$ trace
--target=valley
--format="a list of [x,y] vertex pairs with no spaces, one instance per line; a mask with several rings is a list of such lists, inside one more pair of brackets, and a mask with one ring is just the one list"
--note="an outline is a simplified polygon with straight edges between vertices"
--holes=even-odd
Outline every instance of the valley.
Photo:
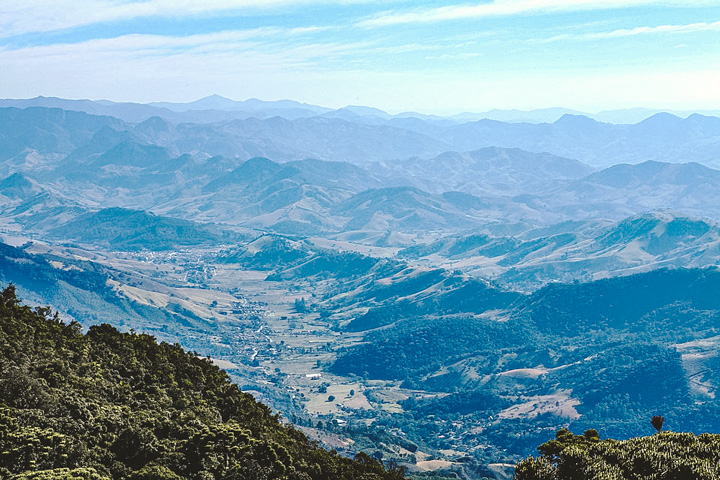
[[[279,105],[255,103],[252,116],[233,110],[193,111],[149,105],[129,107],[84,103],[85,111],[62,110],[40,99],[30,108],[0,107],[0,238],[0,282],[14,284],[22,301],[55,307],[63,320],[76,320],[86,327],[107,322],[122,330],[142,332],[210,358],[242,388],[323,445],[349,457],[361,450],[389,465],[404,465],[412,478],[511,478],[513,466],[561,428],[598,428],[603,437],[626,438],[650,433],[649,417],[662,413],[673,429],[699,432],[720,430],[719,376],[720,213],[716,201],[720,176],[712,153],[720,128],[715,117],[655,115],[634,125],[615,125],[569,114],[549,124],[387,117],[372,111],[316,111],[288,118],[273,116]],[[666,156],[654,142],[674,128],[684,145]],[[607,138],[622,138],[623,154],[617,156]]]
[[[20,274],[7,257],[0,263],[3,281],[15,283],[22,298],[42,304],[51,302],[87,326],[105,320],[122,328],[151,333],[160,340],[181,344],[223,367],[239,385],[330,448],[349,455],[361,449],[387,461],[399,462],[417,475],[427,470],[471,476],[491,474],[502,479],[503,465],[516,462],[561,426],[603,425],[605,434],[620,437],[645,432],[642,419],[653,411],[675,412],[676,427],[694,428],[692,418],[701,407],[706,428],[717,429],[720,416],[714,409],[717,380],[713,374],[718,357],[716,320],[720,310],[715,299],[679,291],[676,286],[700,283],[699,292],[714,292],[720,285],[718,273],[702,270],[679,273],[661,270],[653,276],[641,275],[618,280],[546,288],[531,296],[493,287],[464,274],[403,263],[398,260],[321,249],[305,241],[265,234],[252,241],[236,245],[164,251],[114,252],[80,245],[66,246],[13,238],[22,248],[13,255],[47,259],[45,278],[61,277],[43,292]],[[107,315],[113,311],[88,301],[82,307],[62,300],[88,298],[96,287],[85,286],[84,298],[61,274],[87,272],[90,264],[106,283],[105,302],[124,305],[116,318]],[[623,308],[623,292],[637,292],[634,282],[655,293],[633,311]],[[636,384],[641,369],[643,382],[674,369],[673,384],[660,379],[651,402],[643,398],[648,386]],[[618,312],[598,310],[597,318],[582,316],[589,309],[581,303],[597,301],[613,297]],[[624,326],[620,314],[640,322]],[[578,329],[577,315],[591,323]],[[567,305],[566,298],[578,298],[580,305]],[[159,312],[172,312],[172,316],[159,319]]]

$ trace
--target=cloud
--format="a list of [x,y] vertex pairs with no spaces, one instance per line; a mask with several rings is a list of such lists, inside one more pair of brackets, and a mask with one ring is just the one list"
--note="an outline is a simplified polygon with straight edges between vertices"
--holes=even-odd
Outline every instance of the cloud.
[[[67,44],[38,46],[14,49],[0,48],[0,82],[5,96],[23,98],[41,95],[75,98],[108,98],[119,101],[189,101],[215,93],[238,99],[257,97],[269,100],[287,98],[334,107],[350,104],[372,105],[390,111],[413,110],[440,113],[455,113],[466,110],[482,111],[491,108],[540,108],[560,105],[587,111],[645,105],[656,107],[688,109],[720,105],[720,72],[712,70],[717,54],[702,65],[697,63],[683,67],[648,64],[639,69],[563,70],[561,75],[540,69],[529,69],[520,74],[501,65],[494,67],[491,59],[480,61],[466,60],[462,65],[487,64],[486,73],[470,68],[455,69],[449,68],[416,69],[410,68],[376,69],[349,65],[346,59],[357,59],[360,52],[375,57],[383,44],[319,42],[313,36],[298,43],[286,39],[283,30],[265,28],[180,37],[155,35],[132,35]],[[427,45],[409,44],[390,49],[390,53],[428,50]],[[442,50],[431,53],[442,55]]]
[[556,41],[573,40],[587,40],[610,39],[650,34],[673,34],[692,33],[712,31],[720,31],[720,21],[710,23],[706,22],[701,22],[683,25],[671,25],[649,26],[638,27],[630,29],[619,29],[606,32],[599,32],[580,34],[564,34],[555,36],[540,40],[541,43],[548,43]]
[[602,10],[644,6],[672,6],[683,7],[707,5],[712,5],[711,0],[687,0],[682,2],[669,0],[497,0],[478,4],[455,5],[436,8],[422,9],[401,12],[395,11],[385,12],[358,22],[358,26],[367,27],[381,27],[401,24],[428,23],[475,18],[529,14],[561,12],[585,10]]
[[124,101],[190,100],[216,93],[232,98],[307,98],[314,91],[318,101],[328,88],[350,88],[340,84],[335,73],[346,68],[347,60],[371,46],[366,43],[317,42],[313,37],[296,42],[278,29],[254,29],[243,31],[230,31],[184,37],[134,34],[108,39],[95,39],[81,42],[14,48],[0,46],[0,63],[3,67],[0,78],[5,96],[20,98],[45,95],[73,98],[107,98]]
[[37,32],[48,32],[62,30],[99,23],[130,20],[148,17],[167,17],[172,18],[219,15],[233,11],[239,12],[262,11],[316,4],[338,4],[372,3],[380,0],[299,0],[149,0],[144,1],[106,0],[81,1],[77,0],[3,0],[0,4],[0,38],[6,38],[22,34]]
[[[364,42],[332,42],[320,43],[306,37],[299,41],[293,36],[324,29],[320,28],[294,28],[264,27],[255,29],[223,31],[213,33],[182,36],[171,36],[144,34],[132,34],[106,39],[95,39],[72,43],[65,43],[17,48],[8,47],[0,48],[0,64],[17,66],[19,73],[24,65],[38,71],[60,69],[64,72],[76,69],[80,72],[87,72],[99,69],[145,72],[150,72],[147,77],[160,76],[164,70],[169,75],[187,76],[192,72],[214,70],[213,74],[221,75],[225,72],[244,72],[292,69],[326,63],[367,49],[370,45]],[[12,77],[5,71],[5,77]],[[61,75],[55,78],[66,78]]]

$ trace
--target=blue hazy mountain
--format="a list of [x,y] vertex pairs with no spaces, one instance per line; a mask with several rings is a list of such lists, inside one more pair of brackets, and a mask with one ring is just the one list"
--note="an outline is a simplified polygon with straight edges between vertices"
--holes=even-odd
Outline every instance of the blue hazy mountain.
[[657,209],[672,209],[696,216],[707,216],[719,219],[720,210],[712,200],[720,186],[720,171],[696,163],[674,164],[649,161],[634,165],[623,164],[613,166],[572,182],[545,195],[540,196],[542,204],[551,210],[562,211],[577,219],[596,217],[599,211],[614,212],[615,218]]
[[93,115],[100,116],[111,116],[129,122],[140,122],[153,116],[173,115],[172,111],[162,109],[148,105],[136,103],[122,103],[106,101],[76,100],[40,96],[30,99],[6,99],[0,100],[0,107],[13,107],[21,109],[25,109],[30,107],[57,108],[68,111],[82,112]]
[[466,229],[476,225],[476,221],[441,196],[431,194],[412,187],[391,187],[367,190],[353,196],[334,206],[331,213],[335,216],[348,219],[343,228],[345,230],[396,231],[414,231]]
[[194,217],[208,221],[221,221],[233,224],[247,224],[259,227],[272,228],[285,233],[306,233],[329,230],[334,232],[340,228],[341,222],[330,215],[329,210],[336,204],[356,193],[382,185],[382,181],[360,167],[345,163],[309,159],[284,163],[278,163],[263,157],[248,159],[235,168],[193,191],[178,195],[159,207],[174,216],[183,216],[188,212],[198,212]]
[[413,158],[392,164],[388,166],[396,176],[411,179],[419,188],[436,193],[452,191],[460,191],[477,195],[511,196],[530,193],[547,191],[560,182],[582,178],[593,172],[592,168],[575,160],[559,157],[545,153],[532,153],[515,148],[489,147],[469,152],[445,152],[432,158]]
[[429,115],[416,112],[404,112],[394,115],[372,107],[352,105],[338,109],[333,109],[289,100],[267,101],[256,99],[237,101],[218,95],[212,95],[192,102],[152,102],[148,104],[102,100],[74,100],[40,96],[28,99],[0,99],[0,107],[45,107],[79,111],[96,115],[109,115],[131,122],[141,122],[153,116],[158,116],[177,122],[199,122],[204,123],[256,116],[262,118],[277,116],[288,118],[300,118],[337,112],[340,116],[352,113],[355,118],[372,117],[390,120],[413,118],[435,123],[455,124],[486,119],[512,123],[553,123],[565,114],[581,115],[603,122],[618,124],[636,124],[656,114],[666,112],[684,118],[694,113],[709,116],[720,116],[720,111],[714,110],[681,111],[644,108],[634,108],[602,111],[596,114],[558,107],[529,110],[509,109],[511,110],[495,109],[482,112],[465,112],[448,116]]
[[177,112],[200,111],[224,111],[254,113],[258,116],[262,117],[279,116],[287,118],[296,118],[309,116],[330,111],[331,109],[288,100],[272,101],[264,101],[257,99],[251,99],[243,101],[235,101],[219,95],[212,95],[195,101],[186,103],[157,102],[148,104],[154,107],[163,108]]
[[485,119],[511,123],[551,123],[556,121],[564,115],[568,114],[577,115],[591,116],[590,114],[571,109],[561,108],[545,108],[547,109],[524,110],[513,109],[509,110],[495,109],[478,113],[466,112],[450,116],[454,120],[464,123],[470,121],[475,121]]
[[67,154],[79,146],[88,142],[96,132],[105,127],[109,127],[119,130],[123,128],[124,122],[112,117],[90,115],[85,113],[58,109],[38,108],[19,109],[15,108],[0,108],[0,160],[7,160],[25,151],[33,150],[41,154],[55,153],[60,154]]
[[[513,223],[541,226],[572,220],[617,220],[651,210],[668,209],[693,216],[720,218],[720,209],[715,201],[720,172],[698,163],[649,162],[621,164],[599,171],[571,158],[516,148],[490,147],[465,152],[448,150],[428,134],[382,125],[359,124],[333,118],[315,117],[291,120],[281,118],[236,120],[214,124],[174,124],[156,116],[134,125],[109,117],[34,107],[22,110],[12,108],[0,109],[0,119],[6,127],[1,137],[7,156],[0,174],[22,173],[37,179],[57,201],[90,208],[119,207],[147,209],[187,219],[280,229],[283,233],[386,229],[473,229],[484,225]],[[720,119],[695,115],[685,119],[660,113],[636,125],[606,125],[584,117],[566,115],[553,124],[510,124],[486,120],[453,127],[425,124],[425,130],[463,135],[461,143],[491,141],[481,139],[501,132],[502,141],[536,138],[546,147],[563,143],[603,150],[612,135],[620,135],[611,148],[626,146],[625,154],[641,141],[663,149],[668,156],[696,156],[711,151]],[[266,157],[267,174],[252,169],[246,159]],[[423,156],[417,153],[434,150],[441,153]],[[483,135],[471,135],[480,128]]]
[[22,174],[18,173],[15,173],[0,181],[0,194],[11,199],[23,199],[41,192],[42,190],[36,182]]
[[87,100],[73,100],[51,97],[38,97],[30,99],[0,99],[0,107],[11,107],[22,108],[35,107],[58,108],[66,110],[84,112],[89,114],[113,116],[128,122],[135,123],[142,122],[154,116],[178,123],[185,122],[209,123],[256,116],[263,118],[278,116],[289,118],[299,118],[312,116],[331,110],[326,108],[313,106],[290,101],[266,102],[254,99],[238,102],[215,95],[187,103],[172,103],[164,102],[145,104],[126,102],[115,102],[104,100],[97,101]]
[[717,158],[713,151],[717,149],[720,129],[720,119],[694,114],[685,119],[666,113],[660,113],[633,125],[615,125],[596,121],[584,116],[574,115],[565,115],[553,123],[538,124],[520,123],[515,124],[484,120],[436,130],[433,136],[464,150],[471,150],[484,146],[515,147],[534,152],[546,152],[578,160],[593,166],[607,166],[619,163],[638,163],[649,160],[677,163],[692,161],[717,166]]
[[[347,107],[338,111],[300,117],[288,114],[284,117],[256,115],[209,119],[202,116],[207,110],[187,110],[182,119],[166,115],[159,108],[146,106],[156,110],[134,123],[157,117],[168,123],[164,128],[156,118],[152,129],[156,135],[151,142],[170,149],[174,154],[197,152],[209,155],[238,156],[245,159],[260,155],[282,161],[309,158],[365,164],[372,162],[391,162],[415,156],[429,158],[447,151],[471,151],[488,147],[518,148],[535,153],[547,152],[557,156],[574,159],[595,167],[603,167],[619,163],[638,163],[649,160],[676,163],[695,161],[709,166],[718,165],[716,154],[719,140],[720,122],[719,118],[694,114],[684,119],[667,113],[659,113],[636,124],[613,124],[599,122],[583,115],[566,114],[551,123],[509,123],[486,119],[462,123],[417,117],[387,116],[383,112],[362,107]],[[55,151],[68,154],[68,141],[63,142],[61,131],[52,136],[39,131],[37,139],[28,138],[20,143],[39,146],[41,152]],[[19,154],[15,136],[7,138],[6,158]],[[76,133],[80,125],[67,124],[66,133]],[[138,128],[138,134],[149,135],[148,124]],[[115,130],[130,130],[115,121]],[[211,110],[225,115],[233,110]],[[55,122],[56,131],[61,119]]]
[[[6,160],[0,174],[24,173],[53,185],[49,190],[58,202],[64,197],[79,206],[153,209],[176,216],[213,221],[215,216],[225,222],[268,227],[283,225],[283,232],[389,229],[468,229],[495,222],[517,222],[540,226],[569,220],[620,219],[652,210],[669,209],[691,215],[720,218],[714,199],[720,180],[717,170],[683,159],[716,157],[720,118],[694,115],[684,119],[663,112],[634,125],[605,124],[583,116],[566,114],[553,123],[535,124],[484,120],[462,124],[441,124],[417,118],[387,119],[383,112],[361,107],[344,108],[348,117],[374,118],[376,123],[361,123],[325,116],[302,118],[249,118],[209,124],[186,123],[176,124],[156,115],[134,125],[115,118],[35,106],[28,109],[0,108],[0,140]],[[667,160],[622,164],[598,171],[573,158],[612,159],[661,157]],[[238,102],[214,97],[185,108],[264,106],[260,101]],[[244,161],[259,157],[268,158],[268,174],[257,176]],[[449,150],[448,145],[472,146],[485,144],[495,145],[473,150]],[[278,102],[275,107],[298,107],[293,102]],[[567,151],[564,157],[542,152]],[[519,143],[524,149],[498,146]],[[388,125],[393,122],[405,122],[403,128]]]

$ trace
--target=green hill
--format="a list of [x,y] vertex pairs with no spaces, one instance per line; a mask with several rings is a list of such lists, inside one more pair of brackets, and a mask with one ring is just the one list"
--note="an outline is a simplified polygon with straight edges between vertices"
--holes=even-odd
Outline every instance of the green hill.
[[158,344],[151,335],[121,332],[108,325],[92,326],[85,335],[77,323],[66,324],[53,317],[49,308],[31,308],[20,304],[12,285],[0,293],[0,477],[14,480],[45,479],[137,480],[142,479],[238,479],[319,480],[340,479],[375,480],[404,478],[401,470],[386,471],[379,463],[362,453],[352,460],[321,449],[293,427],[283,424],[263,405],[231,383],[227,375],[209,361],[186,352],[178,345]]
[[118,208],[107,208],[96,212],[84,214],[51,231],[50,235],[57,238],[66,239],[87,243],[103,245],[116,249],[134,251],[146,249],[158,251],[175,249],[189,246],[212,245],[223,243],[234,243],[242,239],[240,235],[212,226],[175,218],[158,216],[148,212]]
[[[480,463],[515,463],[514,455],[528,456],[549,434],[564,426],[580,431],[596,427],[614,438],[626,439],[648,434],[652,430],[646,419],[660,411],[670,419],[672,429],[697,433],[720,431],[720,402],[717,393],[720,364],[720,299],[720,272],[715,268],[699,269],[660,269],[652,272],[585,283],[553,284],[499,307],[481,299],[493,291],[469,286],[465,294],[446,302],[449,292],[435,295],[438,302],[423,308],[424,297],[408,305],[401,300],[405,293],[354,318],[345,328],[349,330],[371,327],[360,343],[340,348],[330,372],[392,382],[424,393],[398,402],[404,414],[386,417],[385,426],[409,432],[407,438],[426,449],[422,442],[444,436],[436,445],[459,445]],[[400,288],[405,281],[376,286],[374,298],[380,298],[381,288]],[[359,290],[352,291],[356,298],[371,298]],[[458,299],[474,300],[477,304],[462,304]],[[443,304],[456,309],[445,313]],[[438,424],[449,427],[438,432]]]
[[712,480],[720,478],[720,435],[665,432],[647,437],[638,437],[623,441],[609,439],[600,441],[596,430],[587,430],[584,435],[574,435],[565,428],[556,432],[556,438],[538,447],[542,456],[526,458],[516,466],[516,480]]

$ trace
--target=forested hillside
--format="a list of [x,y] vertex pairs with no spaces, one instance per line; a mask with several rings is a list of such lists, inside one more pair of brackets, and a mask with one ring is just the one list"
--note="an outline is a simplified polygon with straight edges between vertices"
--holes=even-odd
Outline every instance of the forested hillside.
[[27,479],[249,479],[325,480],[330,479],[399,479],[404,477],[401,470],[387,471],[376,461],[361,453],[355,461],[319,448],[293,427],[281,424],[265,405],[256,402],[251,395],[241,392],[225,373],[209,361],[186,352],[179,345],[158,344],[152,336],[133,333],[121,333],[109,325],[92,326],[85,335],[77,323],[63,323],[46,308],[32,309],[21,304],[11,284],[0,295],[0,477],[16,480]]
[[[667,417],[670,428],[698,433],[717,432],[720,427],[720,405],[716,398],[718,329],[720,274],[715,268],[699,269],[663,269],[641,274],[586,283],[552,284],[527,296],[522,296],[503,310],[464,309],[456,313],[438,315],[440,308],[433,307],[434,316],[419,308],[413,311],[387,309],[383,318],[373,310],[348,324],[371,323],[374,328],[364,336],[365,342],[340,350],[331,371],[341,375],[354,375],[398,383],[405,389],[437,393],[400,400],[405,418],[398,415],[386,421],[389,428],[423,432],[410,438],[430,438],[432,425],[444,421],[449,426],[440,433],[462,448],[479,443],[479,437],[488,439],[484,442],[526,455],[538,444],[563,425],[582,431],[599,425],[607,435],[624,439],[648,434],[651,428],[647,419],[660,412]],[[498,457],[496,452],[483,452],[489,459]],[[463,425],[463,430],[453,431],[451,425]]]

